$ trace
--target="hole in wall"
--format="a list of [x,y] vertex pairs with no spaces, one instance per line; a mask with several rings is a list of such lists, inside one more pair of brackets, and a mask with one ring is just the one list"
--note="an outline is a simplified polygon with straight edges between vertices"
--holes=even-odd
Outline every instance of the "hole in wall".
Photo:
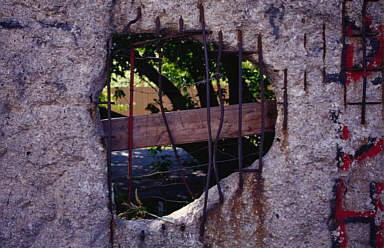
[[[111,163],[112,184],[114,191],[114,200],[118,216],[123,219],[155,218],[159,216],[167,215],[191,202],[203,193],[206,179],[208,160],[208,141],[199,141],[179,144],[176,149],[181,162],[181,168],[177,161],[172,146],[154,143],[132,150],[132,204],[128,204],[128,151],[124,149],[113,149]],[[174,38],[162,41],[161,45],[162,59],[162,76],[164,108],[166,112],[178,113],[178,119],[175,123],[187,136],[196,131],[196,137],[200,126],[189,125],[188,113],[184,110],[200,110],[205,111],[207,105],[206,98],[204,48],[201,42],[190,37],[181,39]],[[135,49],[134,89],[133,94],[134,103],[133,112],[134,118],[148,118],[159,114],[160,110],[158,91],[158,54],[156,50],[156,43],[148,43]],[[155,38],[153,34],[140,34],[138,35],[115,35],[112,48],[111,93],[112,98],[111,109],[112,118],[125,118],[129,115],[130,52],[130,45],[134,42],[150,40]],[[238,58],[237,54],[233,52],[224,52],[222,56],[219,73],[221,78],[220,83],[226,108],[239,103],[238,80],[239,75]],[[238,169],[238,150],[236,134],[229,137],[219,139],[216,159],[219,170],[219,179],[225,178]],[[260,73],[256,66],[246,58],[242,60],[243,96],[243,104],[260,102]],[[250,134],[242,138],[244,159],[243,167],[249,166],[258,158],[260,138],[259,134]],[[210,77],[214,78],[217,64],[217,46],[213,43],[208,43],[208,50]],[[210,106],[218,110],[220,101],[217,81],[212,80]],[[99,107],[101,119],[107,119],[107,88],[101,94]],[[265,88],[265,101],[275,101],[275,96],[268,78],[264,76]],[[266,154],[273,143],[275,118],[271,131],[265,133],[264,154]],[[185,180],[193,194],[193,198],[186,188]],[[211,187],[216,183],[212,172]],[[138,132],[144,132],[133,129],[133,137]],[[117,135],[112,128],[112,138]],[[157,132],[149,128],[146,132]],[[227,109],[223,112],[228,115]],[[212,132],[213,137],[217,134]]]

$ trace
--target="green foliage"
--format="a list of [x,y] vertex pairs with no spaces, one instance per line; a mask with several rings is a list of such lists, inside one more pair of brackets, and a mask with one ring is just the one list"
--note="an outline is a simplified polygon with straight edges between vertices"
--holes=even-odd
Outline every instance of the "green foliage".
[[[148,104],[145,109],[146,110],[150,111],[152,113],[159,113],[160,111],[160,109],[153,103],[148,103]],[[156,101],[155,98],[154,101]]]
[[[193,83],[193,79],[192,75],[199,75],[201,79],[205,73],[204,64],[204,54],[203,45],[198,41],[190,39],[169,39],[161,43],[163,60],[162,63],[162,74],[172,81],[179,88],[189,84]],[[127,76],[126,71],[130,69],[129,59],[130,53],[129,47],[132,42],[136,42],[155,38],[151,35],[141,35],[132,36],[116,35],[114,38],[113,48],[114,53],[112,71],[113,74],[118,75],[123,78]],[[154,58],[158,56],[155,43],[151,43],[142,47],[136,48],[135,51],[136,58],[140,58],[146,61],[153,66],[157,68],[158,61]],[[216,55],[210,57],[210,70],[215,72],[215,65]],[[209,44],[209,50],[213,52],[214,48],[213,44]],[[145,74],[139,74],[140,77],[145,77]]]
[[115,89],[114,93],[113,98],[116,100],[120,99],[126,96],[123,90],[119,87],[115,87]]
[[[127,104],[120,104],[119,105],[118,100],[126,96],[123,90],[119,87],[114,87],[114,93],[111,92],[111,100],[113,100],[115,102],[113,106],[114,108],[115,109],[119,111],[124,111],[129,109],[129,105]],[[101,93],[99,97],[99,101],[102,102],[106,102],[108,101],[107,94],[107,90],[105,87]],[[107,109],[107,104],[99,104],[99,108]]]
[[131,220],[144,219],[146,218],[148,213],[146,208],[140,200],[138,196],[137,189],[135,191],[135,203],[131,202],[123,202],[122,205],[123,206],[126,208],[125,210],[118,214],[118,217],[125,220]]
[[[164,172],[168,171],[168,170],[172,163],[172,161],[170,160],[168,155],[161,155],[159,160],[155,161],[157,162],[153,162],[149,165],[152,167],[152,173],[157,172]],[[165,179],[167,176],[168,175],[163,173],[159,175],[159,177]]]
[[[160,104],[158,99],[153,99],[153,103],[148,103],[145,109],[146,110],[150,111],[152,113],[159,113],[160,111]],[[164,105],[164,110],[165,112],[169,112],[171,110],[167,109]]]
[[[188,93],[186,86],[191,85],[196,82],[203,80],[205,75],[204,47],[199,41],[191,39],[170,39],[161,42],[161,50],[163,58],[162,63],[162,74],[167,78],[178,88],[184,99],[188,108],[195,108],[197,104]],[[130,50],[129,48],[131,43],[155,38],[153,35],[145,34],[140,34],[135,36],[119,35],[115,35],[113,46],[113,58],[112,75],[120,76],[120,82],[124,78],[129,78],[130,62],[129,64]],[[258,69],[254,67],[250,61],[243,61],[243,82],[249,90],[254,102],[260,100],[260,74]],[[156,48],[156,43],[151,43],[135,49],[136,66],[147,65],[157,68],[158,64]],[[210,78],[215,78],[217,54],[215,45],[212,43],[208,44]],[[265,100],[274,100],[274,95],[271,89],[269,80],[264,75],[265,85]],[[221,82],[222,85],[228,84],[230,78],[228,72],[224,70],[224,66],[220,66]],[[145,69],[134,70],[141,80],[151,83],[157,83],[148,81]],[[158,103],[155,102],[147,106],[148,110],[158,112]],[[228,92],[224,92],[224,96],[229,97]],[[212,84],[216,84],[215,80],[211,80]],[[223,54],[223,61],[227,55]],[[230,61],[235,65],[236,61]]]
[[[243,63],[242,61],[243,73],[243,80],[247,85],[249,88],[250,93],[252,94],[253,98],[257,100],[261,99],[260,87],[260,71],[257,67],[256,69],[253,64],[249,61],[244,61]],[[271,85],[269,80],[264,74],[263,78],[264,82],[264,94],[265,100],[275,100],[275,96],[272,90],[270,89]]]
[[[154,146],[156,147],[152,147],[148,148],[148,151],[150,151],[152,156],[158,158],[156,161],[149,164],[152,168],[152,172],[150,173],[160,172],[164,172],[168,171],[169,167],[171,166],[172,162],[169,158],[169,155],[161,155],[161,153],[163,150],[161,146]],[[167,176],[167,174],[162,173],[157,177],[165,179]]]
[[141,204],[137,205],[133,203],[131,203],[125,202],[121,204],[127,208],[126,211],[122,212],[123,213],[118,214],[118,217],[125,220],[130,220],[145,219],[147,214],[147,211],[145,207]]
[[147,149],[151,154],[153,156],[154,156],[161,152],[162,151],[162,147],[160,146],[153,146],[155,147],[151,147]]
[[245,136],[244,138],[248,140],[249,140],[249,142],[256,146],[259,146],[261,141],[261,136],[259,135],[251,135],[249,136]]

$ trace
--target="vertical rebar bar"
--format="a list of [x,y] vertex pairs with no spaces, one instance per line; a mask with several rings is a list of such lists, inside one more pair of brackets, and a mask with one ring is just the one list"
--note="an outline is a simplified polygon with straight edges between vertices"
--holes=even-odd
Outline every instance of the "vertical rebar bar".
[[365,124],[366,120],[366,101],[367,81],[367,67],[366,48],[366,21],[367,23],[366,16],[366,9],[367,1],[363,0],[362,15],[362,41],[363,59],[362,63],[363,71],[363,90],[362,99],[361,118],[361,124]]
[[[381,90],[382,90],[381,95],[381,99],[382,115],[382,122],[384,122],[384,83],[382,83],[381,86]],[[382,56],[381,71],[380,69],[381,74],[381,78],[383,78],[384,80],[384,52],[380,55]],[[383,35],[382,32],[384,31],[381,31],[381,35]]]
[[346,25],[345,8],[346,0],[343,0],[342,3],[342,11],[341,9],[342,15],[342,41],[341,39],[342,45],[341,64],[340,77],[340,81],[343,86],[343,96],[344,108],[348,107],[347,106],[347,89],[346,70],[346,60],[347,54],[346,35]]
[[242,98],[243,94],[242,75],[242,62],[243,56],[242,31],[238,30],[238,62],[238,68],[239,72],[238,81],[238,135],[237,139],[238,147],[238,157],[239,179],[239,188],[242,189],[243,185],[243,171],[242,173],[243,161],[242,140]]
[[[173,136],[166,117],[165,112],[162,96],[163,87],[162,86],[162,55],[160,43],[159,39],[156,44],[156,51],[158,54],[158,85],[159,89],[158,93],[159,101],[160,108],[163,120],[166,127],[169,138],[172,146],[173,152],[174,152],[176,161],[180,169],[182,169],[183,165],[182,164],[178,153],[176,147]],[[179,173],[185,186],[192,199],[194,199],[194,195],[185,177],[183,170]],[[158,16],[155,21],[156,23],[156,37],[159,38],[160,36],[160,19]]]
[[[181,59],[184,56],[180,55],[182,54],[182,50],[183,44],[182,42],[177,42],[176,48],[177,50],[177,57]],[[182,16],[180,16],[179,21],[179,33],[182,34],[184,33],[184,21]]]
[[[322,29],[322,39],[323,43],[322,50],[323,48],[322,59],[322,80],[323,84],[325,84],[326,78],[326,63],[327,47],[326,30],[326,26],[325,22],[323,22]],[[306,72],[305,70],[305,74],[306,76]]]
[[[384,124],[384,84],[383,82],[381,86],[382,90],[381,102],[382,108],[382,121]],[[384,78],[384,67],[381,72],[381,77]],[[384,61],[384,52],[383,55],[383,60],[381,61]]]
[[287,69],[284,69],[284,78],[283,95],[283,130],[285,131],[287,130],[288,122],[288,102],[287,85]]
[[180,16],[179,21],[179,33],[183,33],[184,31],[184,21],[182,16]]
[[264,76],[263,59],[262,42],[262,38],[260,34],[258,36],[258,58],[260,74],[259,75],[260,82],[261,102],[261,137],[259,147],[259,175],[261,175],[263,167],[263,160],[264,146],[265,126],[265,109],[264,88]]
[[132,171],[133,149],[133,108],[134,102],[133,104],[134,88],[134,73],[135,59],[134,48],[132,45],[130,48],[130,66],[131,64],[130,73],[130,86],[129,107],[128,130],[129,134],[128,141],[129,152],[128,159],[128,202],[129,204],[132,200]]
[[218,36],[219,43],[218,46],[217,64],[216,67],[216,79],[218,91],[220,107],[220,116],[219,125],[216,136],[214,144],[213,153],[213,163],[215,174],[217,186],[219,194],[219,198],[221,203],[223,202],[223,194],[221,188],[221,186],[219,180],[219,176],[216,158],[217,156],[218,143],[219,143],[220,136],[224,121],[224,101],[221,86],[220,79],[220,68],[222,52],[223,44],[223,38],[222,31],[219,31]]
[[[107,76],[108,74],[107,89],[107,116],[108,120],[107,147],[107,174],[108,196],[109,209],[111,214],[110,229],[110,241],[111,247],[113,247],[114,237],[114,209],[112,187],[111,165],[112,141],[111,142],[112,134],[111,109],[111,79],[110,74],[111,72],[112,60],[109,56],[108,61]],[[111,46],[109,43],[109,51],[111,50]]]
[[207,211],[208,192],[210,183],[211,172],[212,168],[212,136],[211,125],[210,102],[210,87],[211,83],[209,71],[208,49],[207,45],[204,15],[204,9],[201,3],[199,7],[200,13],[200,22],[202,29],[202,34],[204,51],[205,67],[206,94],[206,104],[207,114],[208,148],[208,166],[206,178],[205,194],[202,221],[201,225],[200,234],[202,237],[204,236]]

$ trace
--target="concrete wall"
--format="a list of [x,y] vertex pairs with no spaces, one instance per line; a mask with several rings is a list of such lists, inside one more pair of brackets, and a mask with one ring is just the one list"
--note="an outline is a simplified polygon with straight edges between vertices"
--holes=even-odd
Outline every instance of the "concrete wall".
[[[341,25],[342,0],[322,1],[256,1],[204,1],[207,28],[213,32],[208,40],[215,41],[219,29],[223,31],[226,47],[235,49],[237,45],[237,29],[243,30],[245,50],[257,50],[257,34],[262,34],[264,58],[278,101],[282,101],[283,87],[283,70],[288,69],[288,131],[282,131],[282,106],[279,106],[275,142],[264,160],[263,180],[258,180],[252,173],[246,176],[243,191],[238,189],[238,174],[233,174],[222,181],[226,201],[220,206],[215,188],[210,190],[209,213],[205,241],[199,239],[199,227],[202,210],[202,198],[167,217],[173,224],[158,220],[124,221],[116,219],[115,247],[331,247],[334,240],[343,247],[342,239],[349,238],[348,247],[371,247],[369,225],[358,222],[346,225],[347,238],[338,228],[335,215],[337,180],[344,179],[347,190],[343,207],[354,212],[374,209],[369,194],[369,186],[372,181],[383,181],[383,105],[367,105],[367,124],[360,125],[360,105],[344,105],[344,86],[339,80],[342,54]],[[132,32],[154,32],[154,19],[159,16],[163,27],[177,31],[179,15],[183,15],[186,29],[200,29],[197,1],[163,1],[153,0],[131,1],[118,0],[113,3],[108,1],[96,1],[89,3],[50,1],[6,1],[0,10],[1,69],[0,142],[0,247],[109,247],[109,217],[107,205],[106,169],[105,152],[101,140],[99,124],[94,101],[106,78],[107,43],[112,32],[120,32],[127,23],[135,17],[137,7],[141,6],[143,15],[140,21],[132,26]],[[368,101],[382,101],[382,74],[370,73],[367,86]],[[361,101],[362,81],[360,76],[354,75],[347,87],[347,102]],[[374,24],[383,23],[384,1],[368,3],[368,13]],[[360,27],[361,1],[348,1],[345,8],[347,14]],[[356,43],[354,50],[348,50],[350,64],[352,60],[357,64],[362,55]],[[369,42],[380,45],[368,50],[383,57],[380,38]],[[372,29],[382,32],[380,25],[371,25]],[[139,236],[143,230],[145,235],[144,241]]]
[[107,203],[106,155],[98,127],[98,115],[95,103],[97,90],[101,88],[105,82],[107,44],[111,34],[111,1],[30,1],[2,1],[0,9],[0,80],[1,84],[0,95],[0,145],[1,149],[0,168],[0,247],[106,247],[109,243],[109,227],[110,216]]

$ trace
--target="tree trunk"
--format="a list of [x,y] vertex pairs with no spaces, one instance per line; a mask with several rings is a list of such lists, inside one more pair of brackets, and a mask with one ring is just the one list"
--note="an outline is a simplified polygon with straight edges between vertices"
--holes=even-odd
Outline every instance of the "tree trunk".
[[[228,77],[229,91],[229,103],[230,105],[237,104],[239,103],[239,99],[238,94],[239,94],[238,89],[239,69],[238,64],[238,58],[236,55],[232,54],[227,54],[222,57],[222,65],[226,73],[227,79]],[[248,85],[247,86],[243,80],[243,103],[254,102],[255,100],[252,96],[249,90]]]
[[[166,77],[162,75],[161,78],[162,82],[162,86],[164,94],[169,98],[172,104],[173,108],[173,110],[183,110],[188,109],[188,105],[186,100],[184,96],[183,96],[178,88]],[[147,77],[153,83],[158,86],[158,70],[153,67],[153,66],[143,59],[141,59],[136,61],[136,69],[139,74],[139,75],[143,75]],[[139,57],[138,53],[136,56]]]

